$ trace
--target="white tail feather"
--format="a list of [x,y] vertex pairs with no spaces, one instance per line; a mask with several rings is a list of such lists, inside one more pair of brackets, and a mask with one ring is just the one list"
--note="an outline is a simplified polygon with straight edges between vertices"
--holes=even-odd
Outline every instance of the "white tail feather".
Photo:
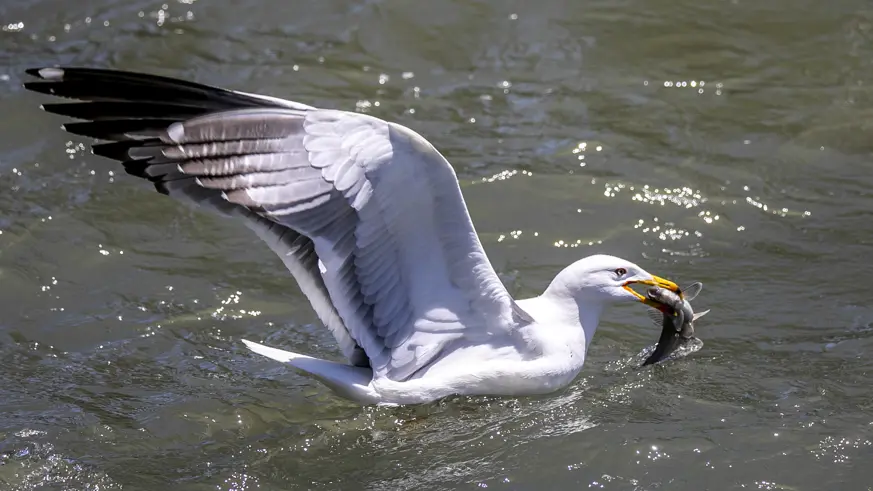
[[370,385],[372,378],[372,371],[368,368],[358,367],[334,362],[271,347],[243,339],[242,341],[251,351],[277,361],[288,364],[315,378],[330,388],[340,396],[359,402],[367,404],[378,403],[380,399],[379,395]]

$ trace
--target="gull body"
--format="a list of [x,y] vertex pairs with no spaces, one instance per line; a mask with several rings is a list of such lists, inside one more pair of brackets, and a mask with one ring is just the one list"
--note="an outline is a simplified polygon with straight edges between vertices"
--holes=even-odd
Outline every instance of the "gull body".
[[515,301],[495,273],[479,241],[451,164],[424,138],[409,128],[359,113],[317,108],[292,101],[212,87],[181,80],[130,72],[82,68],[36,68],[27,72],[41,80],[24,84],[29,90],[81,101],[43,106],[46,111],[85,120],[63,126],[72,133],[109,141],[91,146],[94,153],[121,162],[128,173],[152,181],[159,192],[224,216],[241,220],[281,259],[325,326],[331,331],[348,363],[340,363],[242,340],[252,351],[305,372],[343,397],[364,404],[423,404],[451,395],[533,395],[553,392],[570,384],[579,373],[604,309],[613,303],[634,301],[658,306],[629,287],[637,282],[677,291],[679,287],[626,260],[608,255],[592,255],[563,268],[540,296]]

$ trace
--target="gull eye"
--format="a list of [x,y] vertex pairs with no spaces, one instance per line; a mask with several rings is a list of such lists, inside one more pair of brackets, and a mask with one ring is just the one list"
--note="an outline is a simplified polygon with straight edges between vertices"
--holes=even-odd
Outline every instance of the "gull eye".
[[620,276],[619,277],[623,276],[627,274],[627,270],[624,268],[617,268],[615,271],[616,275]]

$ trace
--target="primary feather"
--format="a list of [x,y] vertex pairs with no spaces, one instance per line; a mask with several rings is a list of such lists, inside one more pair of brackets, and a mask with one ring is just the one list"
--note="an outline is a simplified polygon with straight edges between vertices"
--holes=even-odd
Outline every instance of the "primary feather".
[[[94,153],[122,161],[129,173],[152,181],[159,191],[244,220],[284,262],[347,357],[356,365],[369,365],[377,376],[403,382],[440,355],[441,350],[470,331],[509,331],[531,318],[514,302],[488,262],[468,214],[452,167],[427,141],[409,129],[362,114],[329,110],[149,75],[93,69],[47,68],[27,72],[44,80],[25,84],[31,90],[88,102],[44,105],[46,111],[87,120],[65,125],[68,132],[115,142],[94,145]],[[404,233],[414,225],[418,234]]]

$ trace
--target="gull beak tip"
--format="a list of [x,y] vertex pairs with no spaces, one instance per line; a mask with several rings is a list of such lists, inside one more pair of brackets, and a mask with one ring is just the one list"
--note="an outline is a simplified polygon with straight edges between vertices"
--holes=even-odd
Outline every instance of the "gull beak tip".
[[652,280],[652,285],[669,290],[682,296],[682,293],[679,286],[675,282],[653,275]]

